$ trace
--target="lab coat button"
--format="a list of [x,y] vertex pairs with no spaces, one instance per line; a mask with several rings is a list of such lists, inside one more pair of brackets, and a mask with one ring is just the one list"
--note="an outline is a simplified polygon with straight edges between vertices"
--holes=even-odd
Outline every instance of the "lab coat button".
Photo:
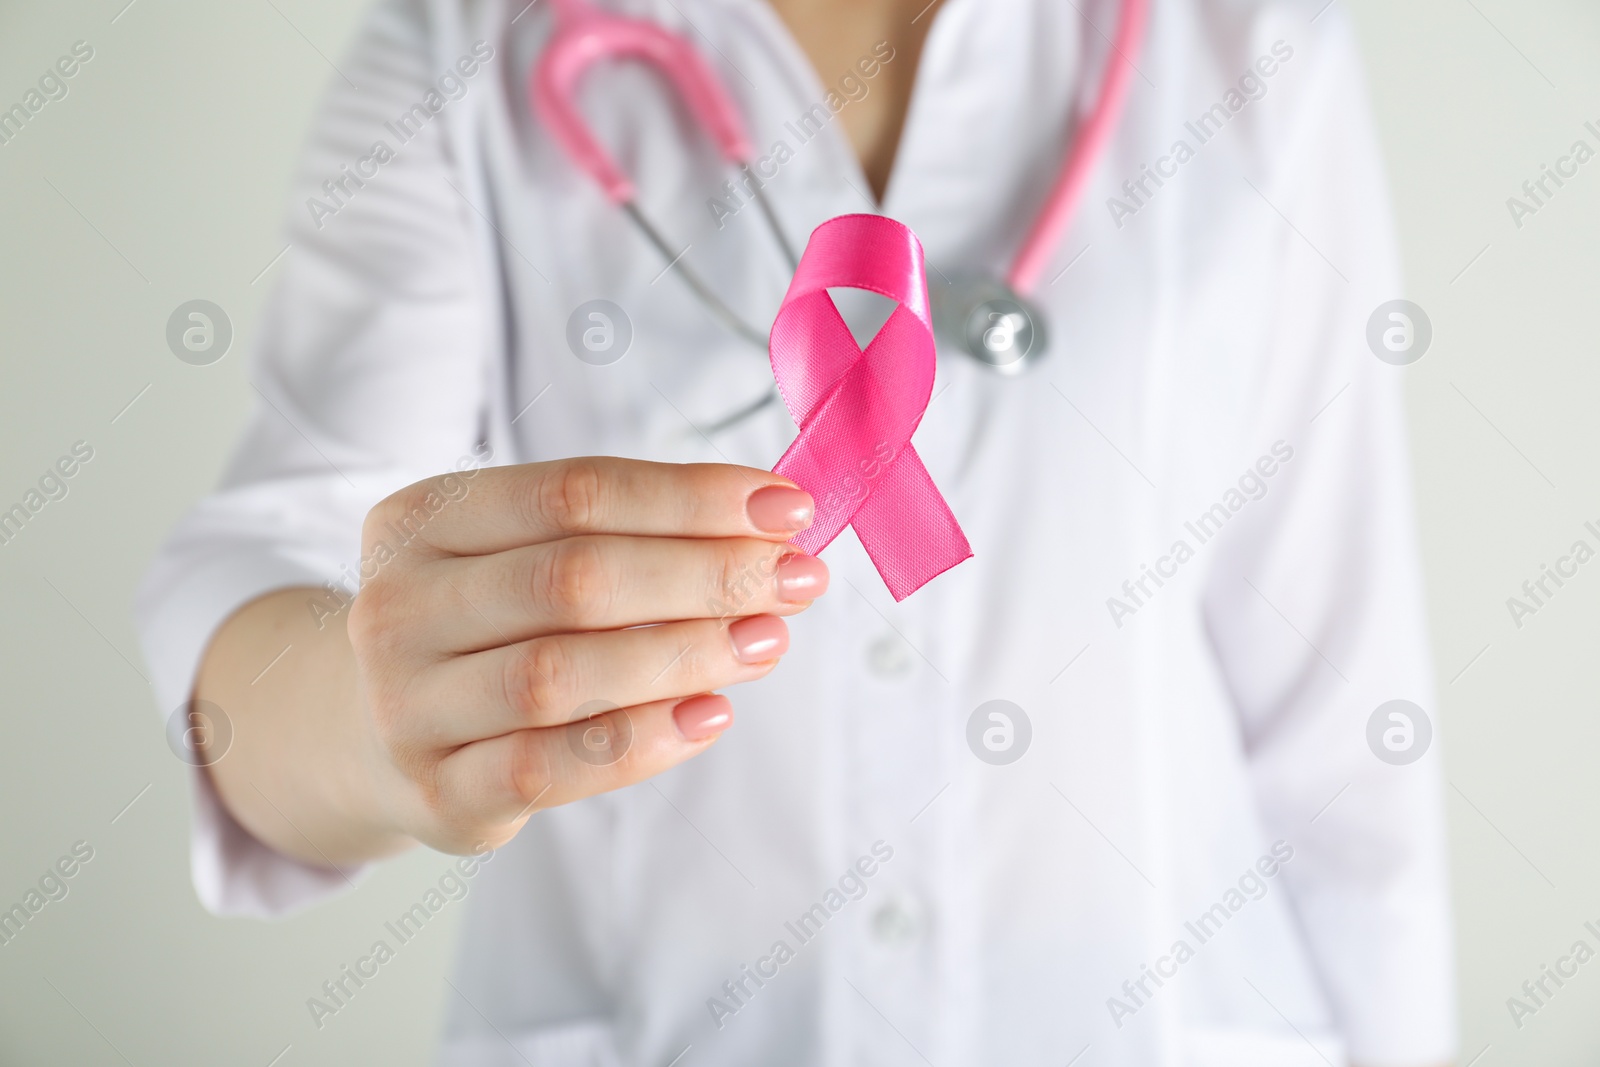
[[886,944],[903,944],[914,940],[920,933],[919,909],[914,900],[906,896],[897,894],[880,905],[872,915],[871,926],[874,939]]
[[869,644],[867,651],[867,660],[870,671],[879,678],[894,679],[902,677],[909,673],[913,666],[913,652],[902,638],[890,632]]

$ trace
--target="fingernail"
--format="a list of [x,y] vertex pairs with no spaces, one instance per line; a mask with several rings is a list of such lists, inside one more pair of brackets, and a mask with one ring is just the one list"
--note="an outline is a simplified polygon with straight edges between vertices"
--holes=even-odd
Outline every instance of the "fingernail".
[[770,615],[761,615],[742,619],[730,625],[729,632],[735,657],[741,662],[747,664],[763,663],[778,657],[787,651],[789,643],[787,626],[780,618]]
[[699,741],[719,734],[731,725],[733,717],[732,705],[728,698],[719,694],[705,694],[682,701],[673,709],[673,719],[680,734],[688,741]]
[[747,499],[747,515],[754,526],[764,532],[794,534],[810,526],[814,516],[814,503],[810,494],[797,488],[773,484],[756,491]]
[[777,585],[779,598],[786,602],[800,602],[812,600],[826,592],[829,584],[829,570],[824,562],[814,557],[802,554],[792,554],[782,561],[776,571]]

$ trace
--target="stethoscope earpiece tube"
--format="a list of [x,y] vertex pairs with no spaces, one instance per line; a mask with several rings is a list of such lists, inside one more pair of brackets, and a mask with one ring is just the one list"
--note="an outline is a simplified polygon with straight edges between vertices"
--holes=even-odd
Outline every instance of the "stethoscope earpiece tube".
[[948,285],[930,288],[936,330],[944,340],[1000,374],[1016,375],[1049,351],[1044,317],[1027,294],[1036,292],[1038,281],[1059,251],[1059,245],[1096,164],[1121,113],[1147,21],[1148,0],[1124,0],[1095,105],[1070,147],[1058,178],[1005,279],[969,274],[954,276]]
[[1065,161],[1048,198],[1006,277],[1007,285],[1017,293],[1034,293],[1039,279],[1058,251],[1060,242],[1074,214],[1094,165],[1099,160],[1122,111],[1135,62],[1144,36],[1148,13],[1148,0],[1123,0],[1114,40],[1107,56],[1100,91],[1093,110],[1069,148]]
[[745,322],[723,301],[695,271],[682,263],[683,252],[674,253],[659,230],[654,226],[633,201],[629,200],[619,205],[635,225],[659,251],[668,264],[667,269],[676,269],[707,308],[732,331],[764,350],[767,343],[766,333]]

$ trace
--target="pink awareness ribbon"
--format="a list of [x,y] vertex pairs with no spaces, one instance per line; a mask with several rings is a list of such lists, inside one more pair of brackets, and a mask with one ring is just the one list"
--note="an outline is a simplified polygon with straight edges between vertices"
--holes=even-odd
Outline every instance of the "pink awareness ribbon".
[[[810,492],[817,506],[813,524],[791,540],[796,547],[815,556],[851,525],[896,602],[974,553],[960,527],[910,442],[930,399],[937,364],[922,246],[909,228],[884,216],[853,214],[829,219],[812,233],[769,335],[771,364],[782,398],[799,428],[799,435],[772,470]],[[871,290],[899,304],[864,352],[859,348],[827,291],[830,287]]]

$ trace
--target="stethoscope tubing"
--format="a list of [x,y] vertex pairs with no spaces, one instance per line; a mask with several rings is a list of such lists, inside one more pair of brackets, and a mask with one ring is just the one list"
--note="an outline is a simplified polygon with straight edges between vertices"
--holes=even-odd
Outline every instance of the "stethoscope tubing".
[[1024,294],[1035,294],[1038,281],[1058,252],[1061,240],[1074,215],[1090,176],[1120,118],[1148,20],[1148,0],[1123,0],[1095,105],[1071,144],[1065,161],[1041,211],[1011,266],[1006,280],[1014,291]]
[[[693,115],[705,127],[725,159],[746,171],[760,214],[793,271],[799,259],[750,165],[753,154],[740,114],[725,87],[687,40],[649,21],[606,13],[587,0],[555,0],[556,29],[529,78],[533,108],[575,165],[589,175],[682,278],[705,308],[733,333],[765,352],[768,333],[744,321],[683,258],[689,249],[675,252],[664,234],[638,206],[632,182],[593,135],[577,108],[574,89],[588,68],[599,59],[631,57],[653,65],[675,85]],[[1148,20],[1149,0],[1121,0],[1118,21],[1094,106],[1071,141],[1057,178],[1005,277],[1005,285],[1023,306],[1057,253],[1094,169],[1121,115]],[[711,434],[741,421],[778,398],[774,387],[759,401],[699,432]],[[1005,373],[1014,373],[1020,365],[990,364]]]

